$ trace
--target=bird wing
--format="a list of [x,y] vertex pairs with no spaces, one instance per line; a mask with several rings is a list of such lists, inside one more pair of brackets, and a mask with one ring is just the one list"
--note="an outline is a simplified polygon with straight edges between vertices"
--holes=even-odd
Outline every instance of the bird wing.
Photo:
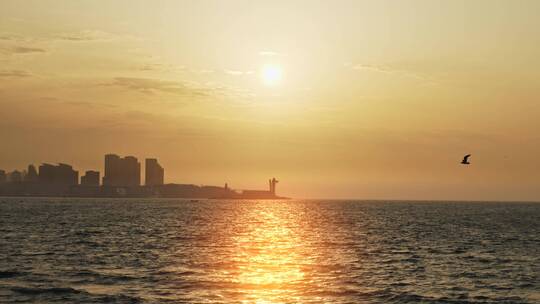
[[466,156],[465,154],[463,161],[467,161],[468,159],[471,155],[472,154],[467,154]]

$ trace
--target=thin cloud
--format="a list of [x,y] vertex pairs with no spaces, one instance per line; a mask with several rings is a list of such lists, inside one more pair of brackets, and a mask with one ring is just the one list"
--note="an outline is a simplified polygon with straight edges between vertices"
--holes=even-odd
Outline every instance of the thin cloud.
[[72,42],[92,42],[96,41],[100,42],[107,41],[119,40],[123,39],[140,40],[140,38],[134,36],[118,34],[114,33],[97,30],[82,30],[84,31],[59,33],[53,33],[37,37],[29,35],[23,35],[6,32],[4,33],[0,33],[0,41],[27,43],[35,43],[33,42],[43,43],[63,41]]
[[22,40],[22,37],[18,35],[10,34],[9,34],[3,33],[5,34],[0,34],[0,40],[7,41],[18,41]]
[[136,67],[135,70],[142,71],[168,71],[175,72],[184,71],[186,67],[180,66],[176,66],[171,64],[153,63],[147,63]]
[[352,70],[367,71],[386,74],[399,76],[413,79],[429,83],[436,84],[436,82],[432,79],[426,75],[409,70],[394,68],[390,66],[384,65],[360,64],[356,64],[346,63],[345,66],[351,68]]
[[64,104],[77,107],[92,108],[96,108],[100,107],[101,108],[113,108],[117,107],[116,105],[104,103],[87,102],[81,101],[65,101]]
[[129,90],[147,94],[166,93],[178,95],[185,95],[189,96],[202,97],[210,95],[211,91],[192,87],[180,82],[145,78],[121,77],[117,77],[111,82],[104,85],[120,87]]
[[32,47],[28,47],[16,46],[18,47],[13,47],[12,50],[15,53],[21,54],[34,53],[42,53],[46,52],[46,50],[41,48]]
[[277,52],[271,51],[260,51],[259,54],[261,56],[274,57],[279,56],[283,56],[283,54]]
[[386,66],[382,65],[359,64],[358,64],[357,65],[353,65],[350,67],[354,70],[367,70],[384,73],[388,73],[397,72],[397,71],[390,68]]
[[21,70],[0,70],[0,78],[24,78],[32,76],[29,72]]
[[199,70],[190,70],[190,72],[197,74],[213,74],[215,71],[211,69],[201,69]]
[[107,32],[100,31],[96,30],[87,30],[79,32],[61,34],[56,36],[56,39],[65,41],[78,42],[84,42],[105,41],[110,41],[115,40],[120,38],[124,38],[124,36],[119,35]]
[[7,47],[0,47],[0,53],[2,53],[8,55],[15,55],[20,54],[25,55],[23,54],[41,53],[45,53],[46,51],[45,49],[36,47],[18,46],[9,46]]
[[244,72],[243,71],[229,70],[225,70],[225,73],[231,75],[244,75]]
[[235,76],[249,75],[255,73],[252,71],[248,71],[230,70],[225,70],[224,72],[227,74]]

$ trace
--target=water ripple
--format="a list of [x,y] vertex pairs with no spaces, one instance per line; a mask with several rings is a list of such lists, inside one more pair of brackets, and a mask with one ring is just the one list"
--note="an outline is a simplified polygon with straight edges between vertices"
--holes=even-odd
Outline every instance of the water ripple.
[[394,202],[342,201],[205,201],[193,202],[182,200],[13,199],[5,198],[0,204],[0,302],[39,303],[49,302],[68,303],[403,303],[540,303],[540,204],[514,203]]

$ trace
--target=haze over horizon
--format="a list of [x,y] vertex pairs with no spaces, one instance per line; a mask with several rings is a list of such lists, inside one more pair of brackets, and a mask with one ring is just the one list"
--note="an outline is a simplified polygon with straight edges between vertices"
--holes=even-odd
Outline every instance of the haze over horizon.
[[[23,169],[29,164],[66,162],[81,172],[96,169],[103,172],[103,155],[109,153],[158,158],[165,169],[165,182],[223,185],[238,189],[265,188],[269,177],[279,178],[278,194],[304,198],[540,200],[540,59],[540,21],[536,16],[540,6],[536,1],[444,1],[270,1],[23,1],[3,0],[0,5],[0,169]],[[471,166],[459,165],[464,155],[471,153]]]

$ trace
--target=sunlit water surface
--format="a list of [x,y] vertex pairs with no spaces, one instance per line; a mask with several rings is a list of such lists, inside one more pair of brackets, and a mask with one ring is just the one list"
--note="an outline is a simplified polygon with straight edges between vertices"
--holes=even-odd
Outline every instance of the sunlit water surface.
[[79,303],[284,303],[540,303],[540,204],[524,203],[378,202],[352,201],[219,201],[151,200],[0,198],[0,302]]

